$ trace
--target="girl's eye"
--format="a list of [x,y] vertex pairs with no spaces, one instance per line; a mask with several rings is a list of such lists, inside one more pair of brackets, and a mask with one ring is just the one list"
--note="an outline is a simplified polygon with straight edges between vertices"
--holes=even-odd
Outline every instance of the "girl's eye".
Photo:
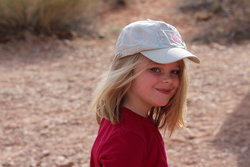
[[179,75],[180,71],[178,70],[172,70],[171,73],[177,75]]
[[161,72],[160,68],[159,68],[153,67],[155,68],[151,68],[150,71],[157,73],[160,73]]

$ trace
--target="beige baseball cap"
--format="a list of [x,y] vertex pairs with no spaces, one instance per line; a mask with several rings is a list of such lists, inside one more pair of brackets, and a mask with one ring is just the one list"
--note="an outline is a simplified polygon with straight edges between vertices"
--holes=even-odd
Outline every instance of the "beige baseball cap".
[[140,53],[151,60],[157,63],[164,64],[175,62],[182,59],[187,58],[196,63],[201,63],[197,56],[193,55],[192,53],[187,50],[186,45],[183,40],[180,34],[175,27],[169,24],[162,21],[158,21],[147,19],[148,20],[137,21],[130,24],[124,27],[118,38],[116,42],[115,49],[115,55],[119,57],[123,57],[132,55],[138,53]]

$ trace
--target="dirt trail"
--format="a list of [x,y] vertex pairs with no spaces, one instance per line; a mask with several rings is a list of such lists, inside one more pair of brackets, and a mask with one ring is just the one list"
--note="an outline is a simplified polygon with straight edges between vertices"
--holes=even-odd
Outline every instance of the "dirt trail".
[[[30,36],[27,41],[14,42],[0,46],[0,151],[0,167],[60,167],[64,166],[69,167],[88,167],[90,150],[98,129],[95,119],[95,114],[88,109],[91,98],[91,93],[98,81],[98,77],[108,68],[113,56],[113,47],[117,33],[122,27],[132,21],[148,18],[163,20],[175,25],[187,39],[196,31],[193,20],[188,16],[181,14],[176,10],[174,1],[167,1],[163,0],[157,1],[145,0],[136,2],[125,9],[115,10],[102,14],[99,26],[101,32],[105,34],[105,38],[88,40],[78,39],[71,41],[59,41],[55,39],[40,39]],[[241,44],[223,45],[213,43],[208,45],[188,43],[188,48],[202,59],[201,65],[190,64],[191,84],[189,98],[186,128],[177,131],[171,138],[165,137],[167,148],[168,157],[171,167],[209,167],[213,166],[226,167],[248,167],[250,154],[250,105],[250,79],[250,69],[249,58],[250,44],[246,42]]]

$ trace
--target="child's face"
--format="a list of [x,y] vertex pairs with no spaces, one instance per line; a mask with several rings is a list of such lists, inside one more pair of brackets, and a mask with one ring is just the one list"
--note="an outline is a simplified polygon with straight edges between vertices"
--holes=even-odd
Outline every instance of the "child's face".
[[163,106],[167,105],[169,101],[173,96],[176,92],[179,86],[180,79],[179,78],[179,70],[180,72],[179,64],[176,62],[168,64],[161,64],[155,63],[150,60],[146,58],[145,58],[136,66],[135,73],[136,73],[140,71],[146,67],[146,70],[141,73],[138,77],[133,80],[131,88],[128,93],[129,93],[130,98],[132,97],[134,104],[138,104],[142,106],[147,106],[147,108],[149,108],[159,106]]

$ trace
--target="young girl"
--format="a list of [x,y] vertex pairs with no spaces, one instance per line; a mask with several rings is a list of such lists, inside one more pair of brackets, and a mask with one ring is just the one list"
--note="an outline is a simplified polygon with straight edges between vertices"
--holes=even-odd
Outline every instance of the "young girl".
[[97,120],[100,125],[98,135],[92,147],[90,165],[92,167],[168,167],[168,164],[163,139],[158,129],[168,129],[171,133],[177,128],[183,126],[183,112],[186,106],[187,80],[187,73],[184,59],[189,59],[199,64],[199,59],[188,51],[187,52],[185,44],[176,28],[162,21],[146,20],[131,23],[123,29],[116,42],[115,57],[109,71],[95,92],[92,107],[96,114]]

